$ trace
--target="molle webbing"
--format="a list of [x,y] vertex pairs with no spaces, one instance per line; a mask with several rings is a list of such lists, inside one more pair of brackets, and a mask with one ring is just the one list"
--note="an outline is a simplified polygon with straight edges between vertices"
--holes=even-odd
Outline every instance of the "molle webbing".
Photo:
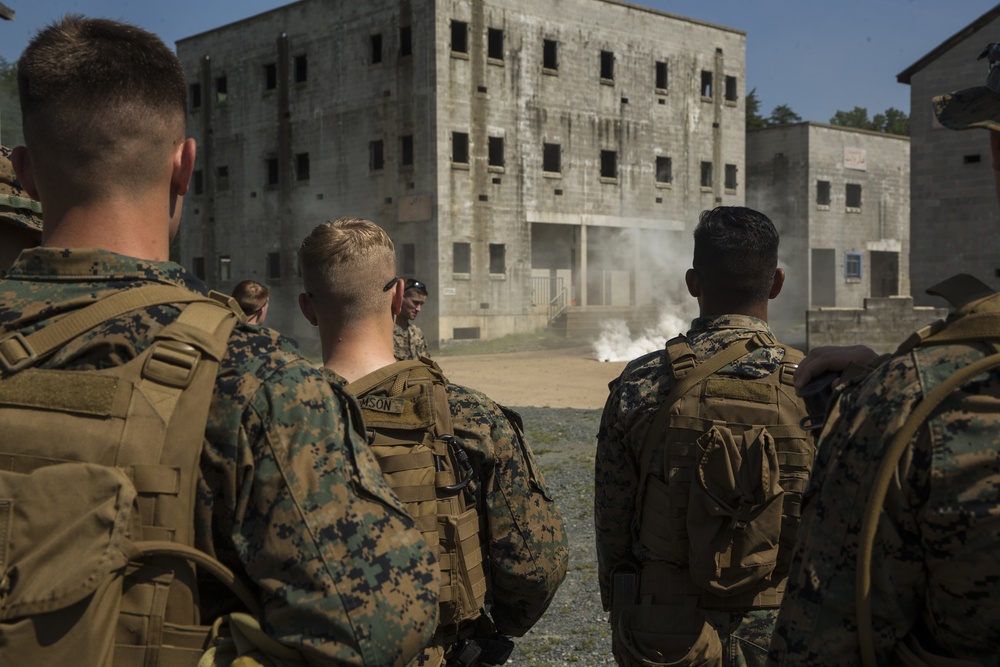
[[709,593],[692,582],[689,572],[686,568],[677,568],[660,561],[643,562],[638,591],[639,599],[650,597],[652,604],[694,606],[705,609],[722,610],[738,610],[761,607],[775,607],[780,605],[787,580],[782,578],[779,582],[762,581],[755,588],[745,592],[723,597]]

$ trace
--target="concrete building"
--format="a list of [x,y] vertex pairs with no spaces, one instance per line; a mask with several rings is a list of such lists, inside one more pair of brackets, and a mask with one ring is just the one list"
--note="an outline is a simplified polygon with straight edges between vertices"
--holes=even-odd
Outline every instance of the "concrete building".
[[781,235],[779,263],[788,273],[783,293],[773,302],[769,316],[779,336],[791,343],[805,344],[805,311],[821,307],[861,308],[868,297],[887,297],[909,294],[908,263],[910,203],[909,159],[910,145],[907,137],[810,122],[747,132],[747,205],[769,215]]
[[1000,40],[1000,8],[999,4],[938,46],[897,76],[898,81],[910,85],[911,154],[911,233],[910,274],[915,303],[925,305],[942,305],[942,299],[925,295],[925,288],[958,272],[970,273],[995,288],[1000,288],[1000,237],[997,233],[999,211],[993,180],[988,133],[982,130],[954,131],[941,127],[934,116],[930,99],[943,93],[984,85],[988,69],[985,60],[976,61],[986,44]]
[[690,234],[701,210],[721,204],[743,204],[745,33],[613,0],[563,0],[557,4],[514,0],[370,0],[362,4],[305,0],[177,42],[190,82],[190,133],[199,140],[200,151],[176,254],[217,289],[227,291],[238,281],[250,277],[269,284],[273,294],[269,322],[310,347],[316,337],[297,311],[296,249],[314,224],[346,214],[370,217],[386,227],[396,242],[401,274],[427,282],[432,293],[418,321],[431,343],[532,331],[546,325],[553,308],[641,307],[662,299],[663,284],[677,284],[690,259]]

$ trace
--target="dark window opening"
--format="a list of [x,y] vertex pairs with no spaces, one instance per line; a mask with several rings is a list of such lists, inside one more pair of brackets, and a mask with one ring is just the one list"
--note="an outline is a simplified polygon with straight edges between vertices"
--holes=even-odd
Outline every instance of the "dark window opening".
[[467,243],[459,243],[453,243],[453,273],[471,273],[471,244]]
[[725,178],[724,185],[725,189],[734,190],[737,188],[737,166],[732,164],[726,164],[725,167],[724,180]]
[[600,173],[601,177],[606,178],[617,178],[617,152],[602,150],[600,156],[601,160]]
[[467,133],[457,132],[452,132],[452,163],[468,164],[469,158],[469,138]]
[[710,71],[703,71],[701,73],[701,93],[702,97],[712,97],[713,73]]
[[412,166],[414,162],[413,135],[405,135],[401,137],[401,166]]
[[543,39],[543,68],[551,70],[558,70],[558,44],[556,40]]
[[306,82],[308,78],[308,63],[306,55],[301,55],[294,58],[294,75],[296,83]]
[[543,172],[561,173],[561,145],[553,143],[543,143]]
[[416,273],[415,260],[415,244],[412,243],[402,244],[402,260],[401,262],[403,275],[412,275]]
[[412,53],[412,31],[411,26],[404,26],[400,28],[399,35],[400,42],[399,45],[399,54],[401,57],[410,56]]
[[504,30],[495,28],[488,28],[487,39],[487,55],[489,59],[504,60]]
[[816,200],[817,205],[829,206],[831,202],[831,185],[830,181],[819,180],[817,181]]
[[192,110],[200,108],[202,103],[201,98],[201,87],[199,83],[194,83],[189,86],[190,104]]
[[488,166],[503,167],[504,165],[504,137],[488,137]]
[[614,53],[609,51],[600,51],[600,79],[613,80],[614,78]]
[[215,78],[216,98],[216,102],[220,104],[225,103],[227,99],[227,77],[225,76]]
[[384,148],[382,140],[370,141],[370,169],[373,171],[381,171],[384,167]]
[[273,280],[281,279],[281,256],[279,252],[272,252],[267,253],[266,262],[266,274],[268,279]]
[[713,166],[711,162],[701,162],[700,173],[700,185],[703,187],[711,187],[713,183]]
[[505,259],[505,244],[489,244],[489,273],[494,274],[504,274],[506,270]]
[[204,179],[202,170],[198,169],[193,171],[192,178],[193,183],[192,187],[194,195],[201,195],[204,191]]
[[310,164],[309,153],[296,154],[296,179],[299,181],[309,180],[310,176]]
[[468,53],[468,28],[467,23],[453,20],[451,23],[451,51],[457,53]]
[[666,184],[672,183],[672,160],[670,157],[656,156],[656,182]]
[[725,100],[734,102],[738,99],[737,88],[737,78],[733,76],[725,76]]
[[659,90],[666,90],[668,87],[668,66],[667,62],[661,62],[655,62],[655,88]]
[[268,185],[277,185],[280,181],[279,161],[278,158],[275,157],[266,159],[267,177],[267,181]]
[[370,36],[371,58],[371,64],[378,64],[382,62],[382,35],[380,34],[374,34]]
[[981,155],[977,154],[973,155],[967,155],[963,156],[963,164],[972,164],[981,162]]
[[203,281],[205,278],[205,257],[193,257],[192,262],[192,270],[195,276]]
[[228,190],[230,186],[229,181],[229,175],[228,166],[221,166],[216,169],[216,189],[220,191]]
[[269,63],[264,66],[265,90],[271,90],[277,88],[277,68],[275,63]]
[[845,191],[846,199],[846,206],[849,208],[862,208],[862,186],[859,184],[852,184],[848,183]]
[[219,256],[219,277],[220,281],[231,281],[231,258],[227,255]]

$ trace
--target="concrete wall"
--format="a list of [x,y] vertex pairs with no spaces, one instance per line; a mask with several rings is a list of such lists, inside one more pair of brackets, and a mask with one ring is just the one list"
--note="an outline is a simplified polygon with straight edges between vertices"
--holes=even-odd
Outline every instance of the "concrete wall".
[[910,116],[913,152],[911,167],[912,216],[911,276],[913,295],[917,304],[930,304],[932,298],[923,293],[926,288],[958,272],[970,273],[995,288],[1000,288],[1000,237],[996,232],[998,225],[998,209],[992,175],[988,133],[978,130],[961,132],[945,129],[935,121],[930,98],[944,93],[984,84],[988,67],[976,58],[987,43],[995,41],[1000,27],[1000,19],[995,19],[977,30],[912,76]]
[[807,350],[826,345],[846,345],[861,344],[870,347],[880,354],[894,351],[911,333],[935,321],[946,317],[949,309],[937,307],[913,307],[913,297],[865,298],[863,308],[821,308],[807,311]]

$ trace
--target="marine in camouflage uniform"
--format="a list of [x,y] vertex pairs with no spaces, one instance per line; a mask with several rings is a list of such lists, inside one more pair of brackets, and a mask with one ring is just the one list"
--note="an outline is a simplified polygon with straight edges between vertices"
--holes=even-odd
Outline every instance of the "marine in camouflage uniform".
[[[755,336],[774,342],[774,337],[766,321],[767,301],[779,293],[785,275],[776,265],[778,239],[772,224],[763,214],[739,207],[722,207],[703,213],[696,235],[694,269],[688,270],[688,288],[698,299],[702,315],[694,320],[685,337],[700,364],[732,346]],[[666,349],[634,359],[611,385],[597,437],[594,503],[599,587],[605,610],[612,610],[613,573],[621,569],[642,571],[642,564],[658,560],[653,549],[640,540],[636,517],[644,446],[651,423],[672,387],[673,377]],[[742,609],[704,609],[706,622],[716,631],[721,645],[723,666],[763,665],[778,612],[776,605],[762,608]],[[778,371],[785,354],[781,346],[765,345],[723,367],[714,375],[749,380],[765,378]],[[759,284],[769,286],[775,281],[778,288],[733,300],[728,294],[730,287],[741,282],[741,273],[750,270],[736,259],[744,254],[774,255],[770,264],[765,260],[756,270]],[[704,314],[717,309],[719,298],[729,299],[729,305],[739,302],[755,304],[736,314]],[[768,241],[758,250],[743,225],[751,219]],[[782,533],[781,543],[790,542],[793,536]],[[717,273],[709,287],[705,278]],[[692,289],[692,276],[701,283]],[[699,259],[711,254],[713,259]],[[687,665],[684,661],[670,664]],[[664,512],[676,509],[663,507]]]
[[[897,480],[890,485],[875,539],[871,575],[871,605],[875,651],[879,664],[889,664],[895,645],[911,632],[930,653],[969,660],[991,667],[1000,667],[1000,438],[1000,372],[994,370],[977,377],[950,395],[918,430],[899,463]],[[845,389],[818,446],[819,453],[802,507],[802,522],[770,656],[772,664],[813,666],[859,664],[859,648],[855,601],[859,531],[876,472],[889,444],[909,414],[940,382],[988,354],[996,354],[996,342],[924,346],[893,356]],[[992,296],[959,309],[949,320],[975,309],[1000,309],[1000,296]]]
[[11,149],[0,145],[0,279],[4,276],[7,270],[22,249],[37,246],[41,239],[42,227],[41,204],[26,193],[17,179],[10,159]]
[[429,357],[429,351],[428,344],[421,329],[412,323],[404,328],[395,323],[393,334],[394,356],[396,360],[418,359],[422,357]]

